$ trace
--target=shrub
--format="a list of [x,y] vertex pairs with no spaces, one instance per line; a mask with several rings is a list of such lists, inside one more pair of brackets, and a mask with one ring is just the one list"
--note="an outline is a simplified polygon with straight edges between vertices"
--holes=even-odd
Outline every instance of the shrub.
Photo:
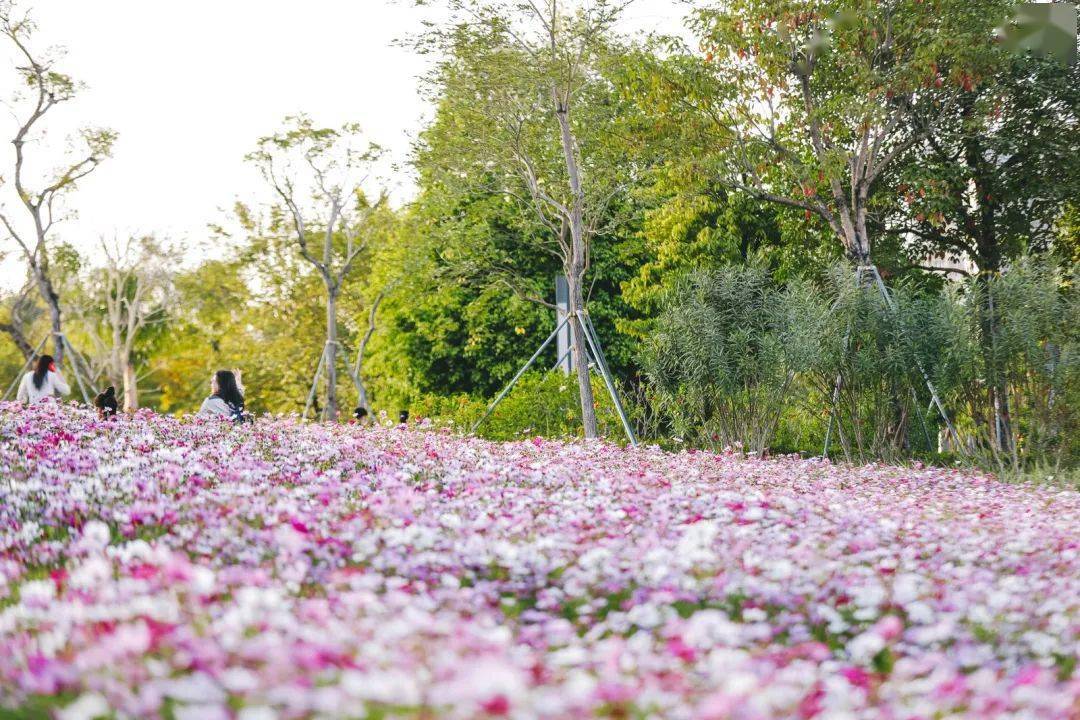
[[767,449],[795,384],[796,376],[816,364],[825,309],[804,283],[796,282],[784,290],[760,267],[749,266],[694,272],[681,281],[665,298],[654,330],[642,353],[642,363],[650,386],[652,400],[666,417],[673,432],[687,440],[713,449],[738,446],[757,453]]
[[825,317],[822,347],[812,380],[832,420],[832,437],[845,459],[860,462],[882,459],[890,461],[935,452],[940,415],[931,402],[927,378],[937,386],[947,382],[950,376],[941,372],[945,350],[950,344],[953,327],[947,320],[946,307],[941,296],[924,294],[905,287],[889,289],[891,304],[882,294],[881,289],[868,277],[858,284],[852,267],[840,264],[829,271],[822,291],[831,308]]
[[[934,293],[903,285],[889,289],[890,303],[874,282],[857,283],[851,266],[836,265],[817,286],[796,278],[782,287],[757,267],[733,267],[690,274],[666,295],[654,330],[641,354],[647,382],[637,399],[639,423],[703,447],[741,446],[756,453],[775,445],[786,451],[818,452],[829,426],[834,450],[849,462],[900,461],[909,458],[964,459],[1017,476],[1033,472],[1054,476],[1080,465],[1080,296],[1071,277],[1047,261],[1021,259],[1000,275],[978,277]],[[926,382],[931,380],[959,437],[950,438]]]
[[1080,460],[1080,296],[1072,279],[1048,261],[1023,258],[998,275],[973,278],[949,295],[953,332],[951,374],[956,377],[954,401],[966,416],[963,441],[981,462],[1000,470],[1019,472],[1035,467],[1075,467]]
[[[477,431],[478,436],[495,440],[514,440],[537,436],[552,438],[574,438],[582,435],[580,404],[575,378],[565,376],[559,372],[530,371],[524,375]],[[430,418],[436,425],[448,427],[462,433],[469,433],[476,422],[483,415],[492,399],[479,399],[466,395],[449,397],[425,395],[412,405],[414,416]],[[600,435],[613,441],[620,441],[626,437],[602,379],[593,374],[593,386]]]

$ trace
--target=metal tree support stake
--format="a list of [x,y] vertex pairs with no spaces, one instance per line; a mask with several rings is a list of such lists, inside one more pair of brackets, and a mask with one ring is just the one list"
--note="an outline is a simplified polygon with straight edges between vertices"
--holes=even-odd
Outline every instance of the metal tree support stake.
[[[79,362],[84,360],[79,352],[78,353],[64,334],[60,333],[56,335],[61,342],[63,347],[67,350],[72,359],[71,365],[71,369],[84,400],[85,404],[91,404],[91,399],[84,382],[81,371],[79,367]],[[85,383],[89,384],[89,378],[87,378]]]
[[533,355],[517,373],[493,401],[489,406],[484,414],[471,428],[470,433],[475,433],[477,429],[493,412],[497,406],[511,390],[523,374],[530,368],[540,355],[569,321],[568,317],[563,320],[540,346]]
[[348,354],[347,349],[342,341],[333,341],[327,340],[325,344],[315,372],[302,416],[302,419],[306,419],[317,395],[318,385],[322,377],[322,373],[326,366],[326,360],[329,354],[328,350],[330,345],[335,345],[346,359],[344,365],[346,373],[352,381],[358,392],[361,386],[360,378],[355,369],[347,360]]
[[591,346],[592,352],[607,388],[631,445],[637,447],[638,443],[619,397],[618,392],[608,366],[590,317],[585,312],[578,310],[577,315],[585,331],[586,339]]
[[[608,368],[597,337],[588,314],[582,311],[577,311],[576,315],[581,323],[587,346],[587,354],[593,358],[593,364],[600,373],[613,402],[629,441],[633,447],[637,447],[638,443],[620,399],[612,376]],[[548,337],[493,401],[482,416],[472,427],[470,432],[474,434],[479,427],[494,411],[498,405],[512,389],[525,372],[531,367],[547,347],[560,333],[571,318],[567,314]],[[558,368],[570,353],[570,347],[551,369]]]

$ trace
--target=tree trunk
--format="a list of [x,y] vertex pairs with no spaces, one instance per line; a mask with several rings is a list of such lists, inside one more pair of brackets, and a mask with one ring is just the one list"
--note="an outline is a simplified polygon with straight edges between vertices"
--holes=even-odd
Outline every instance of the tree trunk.
[[376,321],[378,309],[385,296],[385,289],[376,296],[369,311],[368,326],[357,348],[357,355],[353,373],[358,393],[358,405],[366,410],[371,416],[372,410],[363,377],[363,364],[367,346],[376,329]]
[[992,279],[1000,273],[1003,257],[996,229],[996,214],[992,176],[999,170],[986,161],[981,145],[976,137],[969,137],[963,142],[964,160],[971,174],[974,187],[977,216],[968,225],[973,232],[977,256],[975,260],[979,270],[977,282],[981,289],[981,306],[979,310],[980,332],[988,403],[991,414],[990,438],[992,446],[1004,456],[1015,462],[1013,434],[1009,405],[1007,381],[997,349],[999,321],[992,294]]
[[992,447],[1011,461],[1015,460],[1013,454],[1012,429],[1006,380],[1001,361],[997,351],[998,317],[992,295],[991,278],[981,272],[978,281],[982,288],[981,306],[979,311],[981,341],[984,364],[988,403],[991,411],[990,436]]
[[34,348],[27,339],[20,325],[13,320],[11,323],[0,323],[0,331],[8,335],[16,346],[25,360],[31,360],[34,353]]
[[867,211],[865,198],[860,194],[856,201],[854,230],[856,235],[855,242],[856,249],[858,256],[858,265],[867,266],[871,264],[871,258],[870,245],[866,221]]
[[328,287],[327,300],[327,344],[325,349],[326,355],[326,402],[324,410],[324,419],[330,421],[336,421],[339,417],[337,391],[337,371],[336,362],[338,334],[337,330],[336,313],[338,290],[332,287]]
[[572,347],[573,363],[578,383],[584,433],[587,439],[594,439],[598,437],[598,431],[594,398],[591,386],[587,345],[584,329],[577,313],[586,310],[583,299],[581,274],[579,270],[578,274],[568,273],[570,326],[572,335]]
[[126,367],[130,362],[130,355],[122,331],[124,325],[123,318],[123,303],[122,294],[124,289],[119,286],[118,280],[119,273],[113,272],[109,280],[107,303],[109,327],[111,331],[111,345],[109,363],[109,382],[118,391],[126,381]]
[[38,267],[34,269],[40,293],[48,308],[53,345],[53,356],[56,366],[60,369],[64,356],[64,345],[62,341],[62,317],[58,294],[56,293],[50,280],[42,268]]
[[114,344],[110,351],[109,361],[107,365],[108,375],[108,382],[116,389],[121,389],[126,379],[125,374],[125,368],[127,364],[122,353],[122,348],[119,342],[114,338]]
[[579,388],[584,435],[588,439],[598,438],[598,430],[591,384],[585,335],[578,313],[586,311],[582,287],[584,276],[588,262],[588,239],[585,234],[584,211],[584,192],[582,186],[575,138],[570,124],[569,107],[552,88],[552,96],[555,106],[555,112],[560,128],[560,139],[572,197],[569,217],[564,219],[563,232],[569,223],[570,237],[570,258],[566,258],[566,271],[569,288],[570,325],[573,338],[573,354]]
[[134,412],[138,407],[138,399],[137,376],[136,369],[134,363],[128,358],[124,364],[123,373],[123,385],[124,407],[125,412]]

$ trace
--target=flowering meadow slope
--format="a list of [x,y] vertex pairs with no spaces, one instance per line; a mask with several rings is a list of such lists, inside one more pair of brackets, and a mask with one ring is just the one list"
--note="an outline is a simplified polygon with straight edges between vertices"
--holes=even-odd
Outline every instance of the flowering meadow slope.
[[160,417],[148,412],[104,424],[85,411],[44,404],[31,409],[0,405],[0,717],[236,718],[535,717],[797,718],[1077,717],[1080,712],[1080,672],[1075,668],[1080,627],[1080,493],[1014,486],[952,471],[837,467],[825,463],[540,442],[497,444],[416,431],[317,426],[267,420],[244,426]]

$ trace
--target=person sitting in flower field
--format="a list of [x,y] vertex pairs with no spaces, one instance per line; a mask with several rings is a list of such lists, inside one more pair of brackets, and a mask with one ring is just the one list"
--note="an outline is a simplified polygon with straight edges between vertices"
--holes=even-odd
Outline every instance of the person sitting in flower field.
[[69,394],[70,387],[56,368],[53,357],[49,355],[43,355],[38,358],[34,370],[26,373],[22,379],[17,394],[17,400],[23,403],[32,404],[51,397]]
[[235,421],[240,421],[244,419],[244,402],[243,389],[238,378],[238,371],[219,370],[212,376],[211,385],[212,394],[204,400],[197,414],[203,417],[215,417],[231,419]]
[[94,404],[98,411],[99,418],[105,420],[112,419],[117,415],[118,409],[118,403],[115,394],[115,387],[111,385],[95,397]]

